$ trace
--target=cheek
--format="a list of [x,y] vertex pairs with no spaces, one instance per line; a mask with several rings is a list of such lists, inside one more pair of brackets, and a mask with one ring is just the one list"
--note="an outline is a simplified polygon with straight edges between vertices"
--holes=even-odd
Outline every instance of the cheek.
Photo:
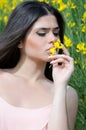
[[25,43],[25,52],[28,53],[36,53],[41,50],[41,46],[42,47],[39,41],[40,40],[34,39],[27,39]]

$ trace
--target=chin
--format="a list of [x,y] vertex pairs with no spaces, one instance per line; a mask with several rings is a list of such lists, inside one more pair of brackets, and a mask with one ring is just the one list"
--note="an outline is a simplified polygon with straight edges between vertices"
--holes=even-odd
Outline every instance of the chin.
[[44,62],[50,62],[50,59],[47,57],[49,57],[48,55],[45,59],[44,57]]

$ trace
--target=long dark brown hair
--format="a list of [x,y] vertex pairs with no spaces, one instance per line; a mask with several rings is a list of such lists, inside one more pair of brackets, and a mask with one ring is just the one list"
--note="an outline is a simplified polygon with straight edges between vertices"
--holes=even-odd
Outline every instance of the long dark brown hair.
[[[54,15],[56,17],[60,30],[59,34],[61,42],[63,42],[64,26],[64,21],[62,16],[57,9],[56,9],[50,5],[45,3],[46,2],[31,1],[27,1],[19,4],[13,11],[5,28],[0,37],[0,67],[1,69],[8,68],[12,68],[16,66],[19,60],[21,55],[20,56],[20,51],[18,47],[18,46],[22,40],[25,36],[27,32],[36,21],[41,17],[50,13]],[[46,66],[45,73],[46,77],[52,80],[52,68],[53,67],[49,68],[49,63],[47,63]]]

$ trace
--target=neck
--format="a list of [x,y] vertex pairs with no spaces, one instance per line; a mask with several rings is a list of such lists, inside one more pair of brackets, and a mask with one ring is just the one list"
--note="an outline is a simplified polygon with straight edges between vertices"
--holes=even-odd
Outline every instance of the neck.
[[27,56],[22,56],[22,57],[17,65],[12,71],[12,73],[14,73],[16,75],[22,76],[26,78],[31,81],[31,80],[34,81],[38,80],[42,78],[44,78],[44,72],[46,63],[38,60],[34,60],[31,58],[25,57]]

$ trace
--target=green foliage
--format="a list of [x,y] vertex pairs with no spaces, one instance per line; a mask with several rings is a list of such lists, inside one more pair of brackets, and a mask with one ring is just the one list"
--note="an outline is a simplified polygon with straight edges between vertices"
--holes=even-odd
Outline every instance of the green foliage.
[[[63,16],[66,23],[65,35],[66,37],[64,45],[65,43],[65,45],[68,49],[70,53],[70,55],[74,58],[75,62],[75,70],[69,82],[69,84],[75,88],[78,94],[79,100],[79,104],[77,117],[76,122],[75,130],[86,130],[86,0],[50,0],[43,0],[44,1],[51,4],[60,11]],[[0,0],[0,31],[1,33],[8,19],[10,13],[15,7],[18,3],[24,1],[22,0]],[[41,1],[43,1],[42,0],[38,0]]]

